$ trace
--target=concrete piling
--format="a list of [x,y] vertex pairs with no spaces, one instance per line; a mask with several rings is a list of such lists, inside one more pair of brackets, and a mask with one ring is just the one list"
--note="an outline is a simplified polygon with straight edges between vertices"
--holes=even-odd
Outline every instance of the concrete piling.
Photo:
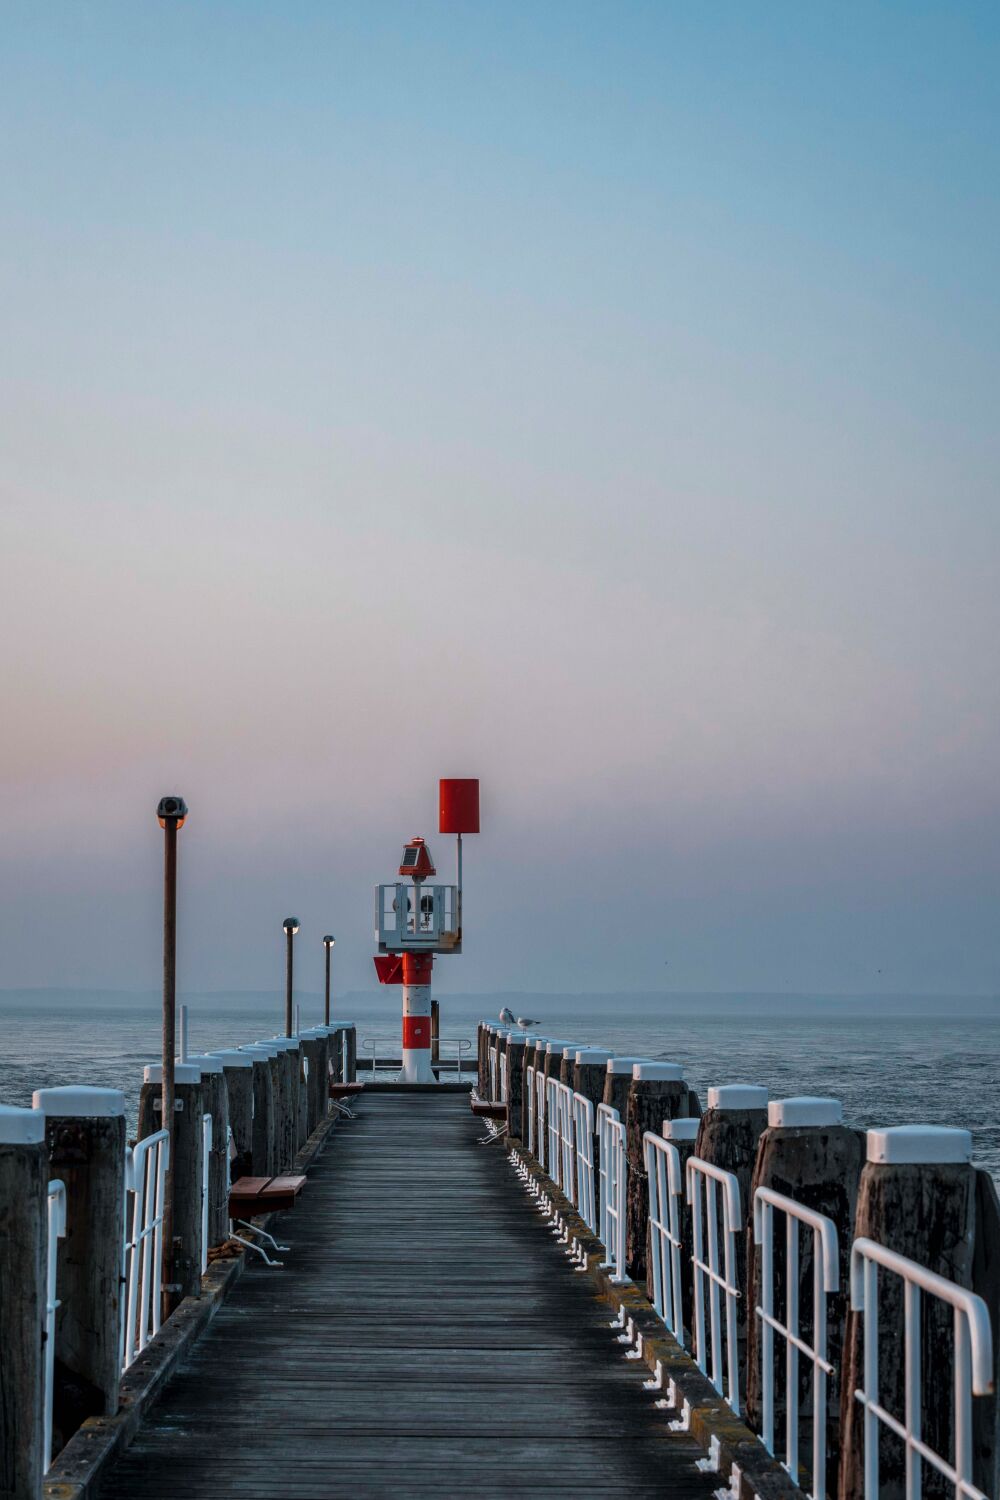
[[87,1416],[112,1414],[118,1410],[121,1356],[122,1300],[121,1266],[124,1229],[125,1097],[120,1090],[82,1087],[56,1087],[35,1091],[32,1106],[44,1114],[49,1176],[62,1181],[65,1188],[66,1230],[58,1245],[57,1282],[60,1305],[56,1317],[55,1352],[62,1418],[60,1438],[65,1442]]
[[49,1171],[43,1112],[0,1105],[0,1393],[0,1494],[7,1500],[38,1500],[44,1465],[44,1344],[47,1296],[47,1194]]
[[[189,1062],[174,1065],[175,1102],[173,1174],[174,1178],[173,1259],[174,1283],[164,1285],[164,1316],[168,1315],[181,1297],[198,1294],[201,1280],[202,1244],[203,1099],[200,1067]],[[161,1129],[162,1066],[155,1064],[146,1066],[140,1096],[138,1137],[142,1140]]]
[[[859,1185],[854,1235],[871,1239],[966,1288],[973,1286],[977,1175],[971,1163],[971,1137],[966,1130],[916,1125],[869,1131]],[[853,1392],[864,1389],[863,1313],[851,1311],[847,1318],[840,1417],[841,1464],[838,1493],[842,1500],[856,1500],[865,1490],[864,1412]],[[882,1268],[878,1274],[878,1319],[879,1403],[900,1419],[905,1411],[905,1358],[903,1281]],[[924,1370],[933,1370],[936,1359],[951,1363],[953,1311],[926,1295],[921,1300],[920,1335]],[[945,1456],[954,1452],[954,1419],[950,1401],[940,1398],[946,1388],[926,1381],[920,1421],[923,1441]],[[906,1500],[907,1480],[904,1449],[897,1439],[880,1424],[878,1500]],[[925,1468],[925,1495],[943,1493],[929,1469]]]
[[[827,1297],[827,1356],[835,1371],[827,1383],[827,1493],[836,1493],[840,1393],[839,1376],[848,1301],[850,1248],[860,1176],[865,1154],[864,1133],[844,1125],[841,1102],[832,1098],[802,1096],[769,1103],[768,1125],[760,1137],[750,1191],[748,1242],[748,1293],[751,1309],[761,1303],[761,1252],[753,1237],[753,1196],[760,1187],[768,1188],[832,1220],[838,1235],[838,1290]],[[813,1308],[814,1259],[812,1231],[804,1227],[798,1234],[798,1298],[800,1337],[815,1347]],[[757,1431],[762,1432],[762,1324],[756,1316],[748,1318],[746,1386],[748,1423]],[[812,1479],[812,1364],[802,1358],[798,1362],[799,1453],[801,1463]],[[788,1295],[787,1218],[775,1209],[772,1248],[774,1308],[785,1309]],[[785,1342],[775,1337],[773,1359],[774,1431],[781,1452],[787,1415]]]
[[645,1284],[648,1235],[648,1180],[645,1168],[643,1137],[647,1130],[661,1131],[663,1120],[687,1116],[688,1088],[683,1078],[683,1069],[678,1063],[663,1061],[643,1062],[633,1064],[624,1118],[628,1172],[626,1199],[626,1268],[629,1275],[641,1284]]

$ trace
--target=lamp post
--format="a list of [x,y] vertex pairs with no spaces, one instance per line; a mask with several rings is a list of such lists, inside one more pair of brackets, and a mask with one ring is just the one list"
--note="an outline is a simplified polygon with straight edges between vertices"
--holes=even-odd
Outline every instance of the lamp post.
[[324,1024],[329,1026],[331,1017],[331,951],[335,944],[334,935],[324,935],[323,941],[325,952],[325,991]]
[[175,1136],[174,1123],[175,1074],[176,922],[177,866],[177,833],[189,813],[184,799],[178,796],[164,796],[158,803],[157,816],[164,833],[163,981],[162,1036],[161,1125],[168,1133],[168,1150],[164,1184],[162,1224],[162,1282],[165,1311],[173,1307],[173,1228]]
[[286,937],[286,985],[285,1008],[285,1035],[291,1038],[294,1034],[293,999],[293,939],[299,928],[299,923],[297,917],[289,917],[284,920],[283,927]]

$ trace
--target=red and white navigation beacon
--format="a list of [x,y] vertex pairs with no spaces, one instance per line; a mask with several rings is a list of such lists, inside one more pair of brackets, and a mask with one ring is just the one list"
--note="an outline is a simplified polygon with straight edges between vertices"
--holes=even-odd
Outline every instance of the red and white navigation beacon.
[[457,835],[457,885],[428,884],[436,873],[429,848],[422,837],[413,837],[404,847],[396,882],[377,886],[375,934],[379,952],[374,960],[380,983],[403,985],[401,1082],[434,1084],[436,1080],[431,1064],[431,975],[434,955],[462,952],[462,834],[479,832],[479,779],[441,779],[439,790],[439,832]]

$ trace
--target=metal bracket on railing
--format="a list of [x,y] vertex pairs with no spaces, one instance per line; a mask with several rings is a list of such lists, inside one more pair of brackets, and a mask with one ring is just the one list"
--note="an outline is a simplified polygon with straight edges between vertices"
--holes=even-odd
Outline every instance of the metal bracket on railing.
[[662,1362],[657,1359],[655,1374],[654,1378],[644,1381],[644,1389],[652,1391],[662,1391],[664,1388],[664,1382]]
[[696,1467],[703,1472],[714,1473],[719,1472],[721,1455],[719,1438],[713,1434],[710,1438],[708,1453],[706,1458],[696,1460]]

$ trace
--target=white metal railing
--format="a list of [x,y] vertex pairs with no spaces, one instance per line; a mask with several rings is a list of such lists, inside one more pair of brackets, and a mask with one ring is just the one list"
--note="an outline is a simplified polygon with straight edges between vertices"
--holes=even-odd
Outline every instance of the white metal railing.
[[593,1234],[597,1231],[597,1209],[596,1205],[594,1107],[592,1101],[579,1093],[573,1093],[572,1100],[575,1146],[576,1183],[577,1189],[576,1204],[578,1212]]
[[[740,1409],[737,1305],[741,1295],[737,1280],[737,1236],[742,1230],[739,1183],[735,1175],[694,1155],[686,1163],[687,1196],[692,1218],[694,1289],[694,1338],[696,1363],[738,1416]],[[723,1246],[720,1266],[719,1231],[719,1188],[721,1192]],[[706,1341],[705,1294],[708,1298],[710,1345]],[[725,1295],[725,1336],[721,1316],[721,1297]]]
[[[764,1185],[755,1191],[753,1219],[754,1241],[761,1249],[761,1301],[754,1311],[761,1322],[761,1357],[762,1441],[774,1456],[775,1369],[774,1352],[775,1333],[785,1341],[785,1441],[784,1466],[798,1483],[799,1458],[799,1356],[812,1364],[812,1500],[826,1500],[826,1436],[828,1381],[835,1371],[828,1360],[828,1322],[827,1297],[839,1289],[838,1236],[835,1224],[828,1216],[810,1209]],[[812,1346],[800,1336],[800,1234],[802,1227],[811,1231],[813,1264],[812,1313]],[[774,1307],[774,1210],[785,1214],[785,1322],[776,1317]]]
[[209,1174],[212,1139],[212,1115],[207,1113],[203,1117],[202,1184],[201,1219],[201,1270],[204,1274],[208,1264],[209,1214]]
[[551,1076],[545,1079],[546,1097],[546,1119],[548,1174],[558,1188],[562,1185],[561,1171],[562,1159],[560,1133],[559,1101],[560,1080]]
[[535,1069],[533,1065],[528,1065],[525,1071],[527,1102],[527,1149],[535,1155],[536,1143],[536,1106]]
[[[437,1041],[438,1054],[436,1059],[432,1056],[432,1066],[436,1066],[442,1061],[454,1056],[454,1065],[448,1068],[460,1081],[464,1072],[473,1071],[471,1055],[474,1044],[472,1039],[463,1037],[439,1037]],[[371,1053],[371,1072],[374,1077],[380,1059],[392,1059],[391,1067],[401,1066],[401,1056],[398,1062],[395,1057],[401,1050],[401,1037],[397,1034],[393,1036],[366,1036],[359,1041],[359,1050],[364,1053]],[[346,1082],[346,1032],[343,1032],[341,1072]],[[494,1054],[491,1049],[491,1082],[493,1078]],[[496,1097],[495,1093],[491,1093],[492,1098]],[[368,1059],[364,1057],[366,1067]],[[467,1058],[470,1066],[466,1067]]]
[[[851,1247],[851,1307],[863,1314],[863,1389],[853,1393],[864,1409],[864,1500],[877,1500],[879,1489],[879,1426],[884,1426],[905,1443],[906,1500],[920,1500],[923,1462],[930,1464],[953,1486],[956,1498],[987,1499],[973,1483],[972,1397],[993,1393],[993,1357],[990,1313],[984,1301],[977,1295],[928,1270],[904,1256],[866,1238],[858,1238]],[[922,1439],[921,1414],[924,1392],[921,1343],[921,1293],[949,1305],[953,1311],[954,1345],[953,1404],[954,1422],[954,1457],[951,1463]],[[886,1410],[879,1401],[878,1312],[879,1268],[898,1276],[904,1281],[904,1320],[903,1335],[905,1386],[903,1421]]]
[[547,1080],[541,1070],[536,1070],[535,1082],[536,1092],[535,1111],[536,1115],[537,1157],[541,1166],[545,1169],[547,1160],[546,1143],[546,1086]]
[[459,936],[459,899],[457,886],[421,883],[416,899],[414,887],[403,881],[375,886],[375,935],[381,950],[397,951],[401,948],[434,948],[438,945],[454,947]]
[[568,1084],[557,1082],[559,1148],[561,1157],[560,1184],[563,1193],[575,1207],[577,1201],[575,1158],[575,1142],[573,1108],[573,1091]]
[[611,1280],[617,1284],[625,1281],[625,1221],[627,1169],[625,1128],[616,1109],[602,1103],[598,1107],[599,1174],[600,1190],[600,1237],[607,1251],[603,1267],[612,1271]]
[[161,1320],[162,1238],[165,1180],[169,1157],[169,1132],[161,1129],[126,1150],[125,1177],[125,1234],[123,1266],[125,1312],[122,1323],[121,1368],[126,1369],[159,1329]]
[[506,1104],[509,1100],[509,1060],[506,1051],[498,1051],[499,1076],[500,1090],[499,1096],[500,1102]]
[[44,1367],[43,1470],[48,1472],[52,1457],[54,1376],[56,1332],[56,1312],[60,1305],[57,1295],[57,1275],[58,1241],[66,1232],[66,1190],[62,1180],[52,1180],[48,1183],[47,1198],[47,1262]]
[[655,1311],[679,1341],[683,1341],[682,1251],[682,1212],[684,1189],[680,1154],[675,1144],[648,1130],[643,1137],[644,1162],[648,1180],[649,1219],[651,1233],[651,1266],[653,1274],[653,1303]]
[[491,1102],[499,1099],[499,1051],[496,1045],[489,1047],[490,1095]]

